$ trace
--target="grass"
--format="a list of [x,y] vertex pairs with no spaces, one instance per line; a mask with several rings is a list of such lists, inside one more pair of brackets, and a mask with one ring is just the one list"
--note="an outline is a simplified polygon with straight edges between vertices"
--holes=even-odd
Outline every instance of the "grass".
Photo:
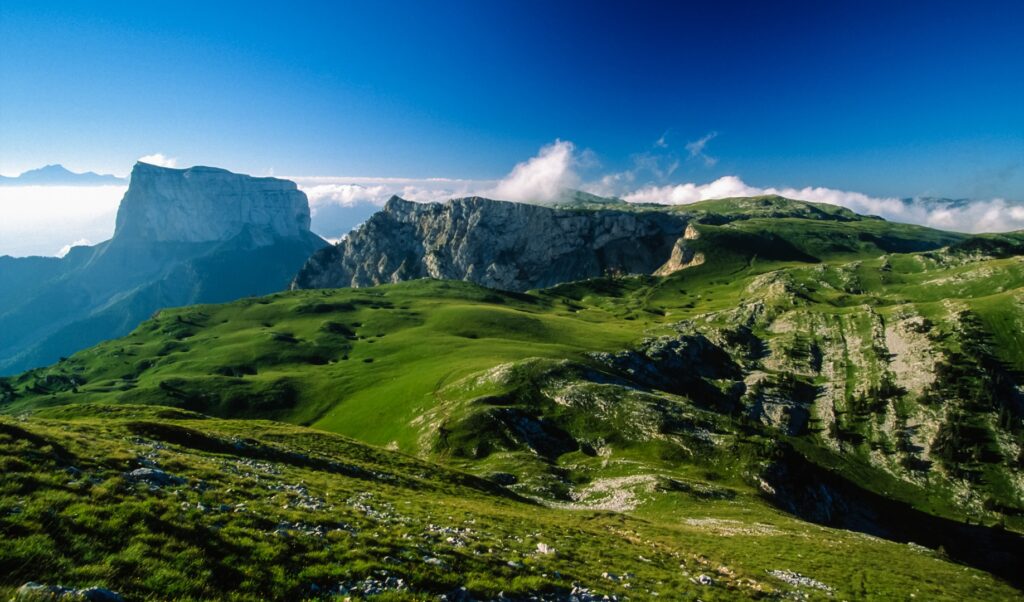
[[[773,510],[749,493],[726,501],[705,500],[684,493],[666,494],[634,517],[608,512],[552,509],[524,500],[466,474],[317,430],[266,421],[226,421],[161,407],[85,405],[42,410],[25,419],[0,419],[0,448],[5,477],[0,488],[0,529],[6,543],[0,549],[0,597],[29,580],[75,586],[106,585],[130,599],[302,599],[342,594],[342,587],[401,578],[408,589],[391,588],[391,599],[430,599],[463,586],[481,598],[566,593],[575,585],[632,599],[733,600],[799,591],[813,599],[823,597],[823,591],[787,585],[765,571],[786,570],[812,576],[842,598],[883,599],[914,593],[920,599],[1014,599],[1018,593],[981,572],[949,563],[933,553],[848,532],[809,525]],[[131,481],[128,471],[152,465],[186,481],[159,488]],[[715,585],[697,585],[690,578],[712,576]],[[550,555],[538,552],[539,542],[555,550]]]
[[[15,545],[1,553],[10,589],[29,579],[73,585],[108,584],[138,598],[234,599],[328,597],[355,583],[401,577],[410,589],[386,594],[400,600],[432,597],[465,585],[476,597],[562,595],[575,584],[632,599],[727,599],[772,596],[825,597],[825,590],[787,584],[767,571],[794,571],[828,585],[842,599],[1013,599],[1021,594],[994,576],[950,561],[949,556],[1016,578],[984,557],[1024,532],[1019,391],[1024,356],[1024,268],[1014,238],[978,239],[855,216],[839,208],[767,198],[701,202],[681,209],[703,219],[691,244],[707,261],[664,278],[633,276],[574,282],[524,294],[502,293],[462,282],[416,281],[363,289],[294,291],[224,304],[163,310],[129,335],[0,383],[0,444],[7,446],[0,516]],[[123,475],[149,456],[191,484],[154,490],[130,484]],[[973,533],[930,550],[832,527],[843,526],[907,541],[899,522],[918,524],[920,535]],[[831,483],[823,499],[802,475],[814,473]],[[325,526],[325,536],[297,526],[275,534],[281,523]],[[308,496],[332,508],[293,506]],[[536,553],[537,542],[556,548],[554,556]],[[843,503],[877,515],[865,521]],[[716,581],[713,587],[694,583],[701,573]],[[247,512],[211,510],[243,503]],[[89,477],[65,473],[71,463]]]

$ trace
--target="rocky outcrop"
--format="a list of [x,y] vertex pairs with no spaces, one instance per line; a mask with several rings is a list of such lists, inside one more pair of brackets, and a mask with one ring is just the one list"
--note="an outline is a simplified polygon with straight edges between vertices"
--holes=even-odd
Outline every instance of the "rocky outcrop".
[[673,247],[669,258],[654,274],[658,276],[666,276],[681,270],[703,264],[705,260],[704,254],[695,250],[690,242],[700,239],[700,233],[692,224],[688,224],[683,236],[677,240]]
[[470,281],[493,288],[520,291],[615,273],[651,274],[670,259],[673,246],[685,230],[690,216],[665,212],[639,212],[624,210],[572,210],[490,200],[477,197],[452,200],[443,204],[420,204],[393,197],[386,206],[346,239],[313,255],[296,277],[292,288],[361,287],[426,277]]
[[115,238],[167,242],[204,242],[229,240],[246,229],[262,241],[269,243],[274,239],[299,237],[309,232],[310,212],[306,197],[292,181],[268,177],[253,177],[216,168],[199,166],[186,169],[170,169],[137,162],[132,172],[130,186],[119,207],[116,223]]
[[309,255],[327,243],[309,231],[309,207],[305,196],[292,182],[271,178],[256,178],[208,167],[170,169],[139,163],[133,170],[130,186],[121,203],[114,238],[91,247],[76,247],[64,258],[2,258],[0,271],[0,375],[47,364],[107,338],[123,335],[161,308],[196,303],[220,302],[283,290]]

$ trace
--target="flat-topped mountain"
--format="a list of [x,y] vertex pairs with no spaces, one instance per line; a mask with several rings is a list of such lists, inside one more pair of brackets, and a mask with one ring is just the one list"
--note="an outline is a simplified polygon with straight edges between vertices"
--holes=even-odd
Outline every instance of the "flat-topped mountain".
[[133,169],[130,185],[119,208],[116,232],[111,239],[94,246],[75,247],[63,258],[0,258],[0,374],[42,365],[108,338],[121,336],[160,308],[196,303],[219,302],[286,289],[291,277],[313,251],[327,243],[309,231],[309,208],[305,195],[290,181],[268,178],[256,178],[213,168],[170,169],[139,163]]
[[[869,250],[884,252],[929,250],[957,241],[962,237],[921,227],[890,223],[833,206],[794,201],[778,197],[756,197],[710,201],[683,206],[635,205],[591,196],[552,206],[505,202],[475,197],[452,200],[446,203],[413,203],[394,196],[384,208],[337,245],[324,248],[312,256],[293,281],[293,289],[362,287],[422,278],[464,280],[501,290],[520,291],[611,274],[667,274],[724,254],[738,254],[805,261]],[[835,223],[854,223],[854,227],[836,232]],[[701,240],[701,228],[710,235]]]
[[229,240],[244,230],[265,239],[301,237],[309,233],[310,213],[307,199],[294,182],[270,177],[253,177],[217,168],[199,166],[186,169],[171,169],[138,162],[132,172],[131,185],[119,207],[114,238],[132,238],[151,241],[204,242]]

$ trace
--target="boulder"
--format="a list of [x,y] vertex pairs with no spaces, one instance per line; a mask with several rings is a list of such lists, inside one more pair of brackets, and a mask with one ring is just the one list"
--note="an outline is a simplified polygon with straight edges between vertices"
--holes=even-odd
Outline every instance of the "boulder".
[[134,483],[144,483],[154,487],[160,487],[180,485],[185,483],[186,479],[172,475],[162,470],[154,468],[140,468],[129,472],[124,475],[127,480]]

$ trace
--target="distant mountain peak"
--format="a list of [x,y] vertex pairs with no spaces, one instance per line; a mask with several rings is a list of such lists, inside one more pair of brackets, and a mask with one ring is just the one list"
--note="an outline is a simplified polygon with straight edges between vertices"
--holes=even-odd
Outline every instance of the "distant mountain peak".
[[[70,174],[74,175],[74,172],[72,172],[60,164],[49,164],[41,168],[38,168],[34,170],[30,170],[23,173],[22,176],[33,173],[62,174]],[[87,173],[93,173],[92,171]]]
[[0,176],[0,185],[113,185],[126,183],[125,179],[113,175],[96,173],[91,171],[79,173],[70,171],[61,164],[49,164],[42,167],[26,171],[17,176],[11,177]]

